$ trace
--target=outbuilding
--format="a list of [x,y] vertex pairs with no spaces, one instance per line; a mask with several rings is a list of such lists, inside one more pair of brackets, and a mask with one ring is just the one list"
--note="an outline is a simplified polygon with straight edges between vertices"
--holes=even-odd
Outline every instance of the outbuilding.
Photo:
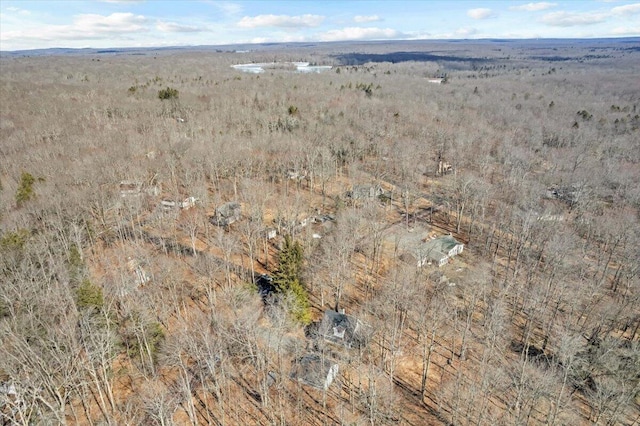
[[337,363],[319,354],[313,353],[303,356],[295,361],[291,374],[291,378],[305,384],[321,390],[327,390],[337,376],[339,371],[339,367]]

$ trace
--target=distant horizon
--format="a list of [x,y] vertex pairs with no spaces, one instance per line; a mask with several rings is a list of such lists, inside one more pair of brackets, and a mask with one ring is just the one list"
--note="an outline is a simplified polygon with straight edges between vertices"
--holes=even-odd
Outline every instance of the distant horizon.
[[[570,37],[560,38],[556,37],[552,38],[488,38],[466,39],[415,39],[359,40],[317,41],[295,42],[234,43],[226,44],[208,44],[151,46],[116,46],[94,47],[66,47],[56,46],[52,47],[11,50],[0,50],[0,53],[12,53],[56,51],[62,50],[71,51],[99,51],[96,53],[114,53],[118,51],[168,50],[193,49],[201,48],[205,49],[247,47],[255,46],[256,47],[308,45],[354,44],[415,43],[470,42],[526,42],[537,41],[544,42],[559,41],[611,41],[640,42],[640,37],[630,36],[621,36],[617,37],[606,37],[574,38]],[[230,53],[248,53],[252,50],[229,52]]]
[[536,2],[496,0],[451,2],[447,1],[332,1],[314,2],[292,1],[225,1],[209,0],[169,1],[121,0],[33,1],[3,0],[0,6],[0,50],[5,52],[51,49],[151,48],[240,45],[259,45],[267,43],[311,43],[351,41],[470,40],[588,39],[640,37],[640,2],[607,0]]

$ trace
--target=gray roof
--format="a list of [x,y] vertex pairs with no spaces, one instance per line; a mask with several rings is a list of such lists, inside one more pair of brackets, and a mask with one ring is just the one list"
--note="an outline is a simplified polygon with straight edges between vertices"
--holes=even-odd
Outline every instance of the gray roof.
[[338,372],[338,364],[333,361],[318,354],[307,354],[296,361],[291,374],[291,378],[318,389],[326,389],[330,386]]
[[359,199],[374,198],[384,193],[383,188],[379,185],[354,185],[352,190],[348,192],[348,196],[353,199]]
[[241,205],[237,202],[228,202],[216,208],[215,215],[211,220],[214,224],[221,225],[227,225],[232,223],[239,219],[241,214]]
[[462,244],[453,237],[449,235],[437,238],[424,244],[437,247],[439,251],[447,252],[456,246]]
[[336,343],[342,344],[348,347],[357,346],[361,346],[365,344],[367,339],[367,327],[359,320],[352,316],[337,312],[333,310],[326,310],[324,314],[320,327],[320,335],[326,340]]
[[437,260],[441,259],[442,257],[446,257],[448,252],[455,247],[461,243],[457,241],[454,237],[448,235],[428,241],[420,245],[417,250],[419,255],[422,257],[428,257]]
[[228,217],[238,213],[241,207],[239,203],[237,202],[228,202],[216,208],[216,214],[218,214],[224,217]]

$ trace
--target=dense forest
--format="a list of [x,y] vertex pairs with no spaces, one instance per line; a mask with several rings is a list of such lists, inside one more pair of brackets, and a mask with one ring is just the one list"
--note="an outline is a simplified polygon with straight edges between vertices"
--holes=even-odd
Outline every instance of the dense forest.
[[[38,55],[3,53],[0,61],[0,424],[19,424],[244,424],[640,425],[640,43],[639,39],[583,40],[334,43],[241,46],[234,48],[46,52]],[[458,252],[441,262],[423,261],[417,248],[452,240]],[[300,73],[298,61],[325,67]],[[247,63],[264,65],[257,70],[231,67]]]

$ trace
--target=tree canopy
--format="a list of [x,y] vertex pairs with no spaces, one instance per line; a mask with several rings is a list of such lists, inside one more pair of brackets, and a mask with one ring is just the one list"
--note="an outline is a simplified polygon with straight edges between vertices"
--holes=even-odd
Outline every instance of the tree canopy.
[[308,324],[311,320],[309,306],[308,294],[302,283],[301,274],[304,259],[303,246],[297,241],[293,241],[289,235],[285,235],[284,245],[279,254],[279,262],[278,267],[274,275],[274,284],[279,292],[286,296],[284,297],[291,301],[291,315],[298,321],[304,324]]

